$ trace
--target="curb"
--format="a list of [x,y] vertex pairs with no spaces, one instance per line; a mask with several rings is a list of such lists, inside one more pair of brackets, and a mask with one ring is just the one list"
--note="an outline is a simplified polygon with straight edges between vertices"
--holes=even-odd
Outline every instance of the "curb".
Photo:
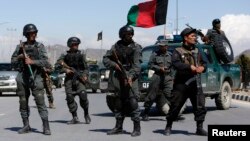
[[243,101],[248,102],[250,102],[250,96],[242,94],[237,94],[233,93],[232,95],[232,99]]

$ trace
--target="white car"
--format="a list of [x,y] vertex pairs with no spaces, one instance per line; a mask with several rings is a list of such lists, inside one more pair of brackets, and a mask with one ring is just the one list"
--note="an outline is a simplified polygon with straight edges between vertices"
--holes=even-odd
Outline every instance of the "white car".
[[12,92],[16,93],[17,85],[16,80],[15,80],[17,76],[18,72],[13,70],[11,66],[11,63],[0,63],[0,95],[2,95],[4,91],[5,92]]

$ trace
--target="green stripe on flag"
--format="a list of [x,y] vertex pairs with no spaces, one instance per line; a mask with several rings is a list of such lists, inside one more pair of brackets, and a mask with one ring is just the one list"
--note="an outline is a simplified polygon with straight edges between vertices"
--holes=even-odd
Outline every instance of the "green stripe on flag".
[[139,13],[139,9],[138,5],[135,5],[131,7],[128,13],[127,18],[128,23],[126,24],[136,26],[138,14]]

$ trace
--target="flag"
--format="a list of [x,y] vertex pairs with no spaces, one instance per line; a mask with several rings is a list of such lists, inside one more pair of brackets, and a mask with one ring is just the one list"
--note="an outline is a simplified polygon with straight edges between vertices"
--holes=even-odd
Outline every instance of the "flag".
[[102,40],[102,31],[98,33],[97,41]]
[[141,3],[140,3],[137,5],[132,6],[129,11],[127,17],[128,25],[132,25],[138,27],[148,28],[153,27],[158,25],[162,25],[166,23],[166,19],[168,3],[168,0],[151,0],[153,1],[149,1]]

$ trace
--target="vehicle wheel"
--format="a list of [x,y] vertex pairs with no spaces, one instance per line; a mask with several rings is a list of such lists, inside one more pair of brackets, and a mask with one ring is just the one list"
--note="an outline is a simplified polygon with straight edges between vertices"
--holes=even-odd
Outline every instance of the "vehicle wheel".
[[92,93],[96,93],[98,91],[96,89],[92,89]]
[[217,109],[224,110],[230,109],[229,108],[231,104],[232,94],[232,93],[230,84],[226,81],[225,81],[222,86],[221,91],[221,93],[215,98],[215,102],[217,107]]
[[114,112],[115,106],[115,98],[116,98],[114,94],[107,94],[106,97],[106,102],[109,109],[113,112]]
[[2,96],[2,92],[0,92],[0,96]]
[[214,36],[214,41],[213,45],[214,45],[215,52],[219,60],[220,60],[224,63],[226,64],[232,62],[234,59],[234,54],[230,43],[228,39],[223,35],[222,35],[215,33]]

